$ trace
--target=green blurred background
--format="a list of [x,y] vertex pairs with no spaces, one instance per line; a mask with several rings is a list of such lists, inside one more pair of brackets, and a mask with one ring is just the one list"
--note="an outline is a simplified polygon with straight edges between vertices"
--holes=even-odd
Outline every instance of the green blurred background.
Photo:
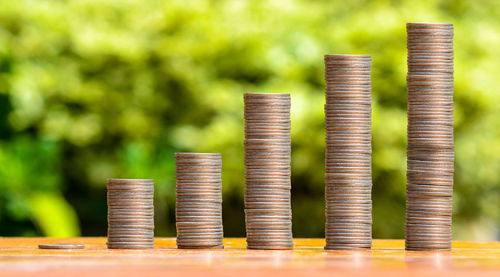
[[500,228],[500,54],[500,1],[388,1],[321,1],[317,0],[289,1],[157,1],[131,0],[25,1],[0,0],[0,236],[106,236],[106,178],[154,178],[156,186],[156,236],[175,236],[175,198],[174,153],[179,151],[218,152],[223,154],[224,224],[225,236],[244,236],[243,190],[244,186],[243,148],[243,92],[290,92],[292,96],[292,174],[293,228],[295,237],[322,237],[324,233],[324,100],[323,55],[336,53],[371,54],[373,59],[373,206],[375,238],[400,238],[404,236],[406,145],[406,22],[446,22],[455,24],[455,92],[456,182],[454,200],[454,240],[499,240]]

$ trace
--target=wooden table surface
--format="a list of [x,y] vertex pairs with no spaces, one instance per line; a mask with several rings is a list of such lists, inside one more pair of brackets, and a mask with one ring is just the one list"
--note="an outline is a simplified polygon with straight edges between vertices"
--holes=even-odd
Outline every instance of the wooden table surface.
[[[295,250],[285,251],[245,250],[245,239],[224,239],[224,250],[180,250],[175,248],[175,238],[155,238],[155,249],[147,250],[108,250],[105,245],[106,238],[82,238],[62,239],[40,238],[0,238],[0,276],[121,276],[161,276],[165,277],[178,276],[230,276],[234,277],[253,276],[350,276],[358,275],[387,276],[500,276],[500,242],[454,242],[452,251],[422,252],[405,252],[403,240],[374,240],[372,251],[323,251],[324,239],[295,239]],[[38,249],[38,244],[62,244],[60,243],[85,244],[85,248],[76,250],[46,250]]]

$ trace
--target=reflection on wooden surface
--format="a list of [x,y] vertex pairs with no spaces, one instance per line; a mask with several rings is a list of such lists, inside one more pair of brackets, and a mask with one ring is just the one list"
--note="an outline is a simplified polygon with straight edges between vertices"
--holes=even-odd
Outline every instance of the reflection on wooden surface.
[[[500,242],[454,242],[452,251],[424,252],[405,252],[403,240],[374,240],[372,251],[323,251],[324,239],[295,239],[295,250],[285,251],[245,250],[245,239],[225,239],[225,250],[176,250],[174,238],[156,238],[154,250],[107,250],[105,244],[106,238],[83,238],[61,239],[39,238],[0,238],[0,276],[111,276],[189,276],[271,276],[348,276],[352,275],[389,276],[500,276]],[[62,244],[60,243],[85,244],[85,249],[67,250],[46,250],[38,249],[38,244]]]

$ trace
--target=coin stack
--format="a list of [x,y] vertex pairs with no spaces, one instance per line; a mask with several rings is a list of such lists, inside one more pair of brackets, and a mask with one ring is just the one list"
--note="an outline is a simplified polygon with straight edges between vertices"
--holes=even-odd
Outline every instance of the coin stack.
[[245,204],[247,243],[247,249],[293,249],[292,237],[291,208],[290,156],[291,152],[290,121],[290,94],[250,93],[244,94],[245,134]]
[[154,208],[153,204],[154,188],[153,180],[149,179],[107,179],[107,186],[108,224],[108,237],[107,246],[111,249],[131,249],[154,248]]
[[372,207],[371,192],[372,186],[371,155],[372,151],[371,144],[371,56],[363,55],[325,55],[326,102],[325,107],[326,127],[326,170],[325,175],[326,221],[326,250],[365,249],[370,249],[372,242]]
[[176,169],[176,211],[177,245],[179,249],[186,249],[223,248],[222,202],[222,183],[221,178],[222,162],[220,153],[175,153]]
[[448,24],[407,23],[408,68],[407,83],[408,113],[407,184],[406,237],[406,250],[442,250],[451,249],[452,200],[454,167],[453,112],[453,24]]

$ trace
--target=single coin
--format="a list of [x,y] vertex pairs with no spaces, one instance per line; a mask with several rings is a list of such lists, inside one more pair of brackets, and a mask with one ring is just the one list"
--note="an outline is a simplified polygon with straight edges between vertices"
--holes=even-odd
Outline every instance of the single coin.
[[79,249],[83,249],[85,246],[82,244],[41,244],[37,246],[39,247],[37,248],[42,249]]

